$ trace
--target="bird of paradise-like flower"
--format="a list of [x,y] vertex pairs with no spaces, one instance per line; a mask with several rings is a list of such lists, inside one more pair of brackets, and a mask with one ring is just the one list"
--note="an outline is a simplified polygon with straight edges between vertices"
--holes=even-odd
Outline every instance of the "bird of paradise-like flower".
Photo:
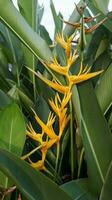
[[[71,98],[72,94],[72,87],[74,84],[78,84],[82,82],[90,79],[98,75],[103,71],[101,69],[101,71],[90,73],[91,67],[85,66],[81,63],[79,67],[79,71],[78,74],[71,74],[70,69],[73,65],[77,59],[79,55],[77,49],[75,50],[72,49],[72,42],[75,34],[71,35],[70,37],[65,39],[63,32],[62,34],[58,33],[56,36],[56,42],[65,50],[66,60],[66,65],[64,66],[63,67],[56,57],[50,62],[43,62],[46,67],[64,77],[66,81],[66,84],[64,85],[59,81],[53,77],[53,81],[46,78],[41,74],[30,69],[29,70],[33,72],[36,76],[53,89],[57,92],[54,99],[49,99],[49,103],[53,113],[50,112],[48,119],[46,124],[42,121],[36,113],[35,114],[34,112],[36,121],[40,126],[42,130],[40,133],[36,133],[31,124],[29,124],[27,132],[27,136],[36,141],[39,145],[39,146],[34,149],[29,153],[21,158],[25,159],[28,158],[29,161],[32,167],[37,168],[40,170],[46,170],[45,163],[46,156],[49,149],[53,147],[53,145],[57,145],[57,149],[59,147],[61,138],[68,123],[70,119],[70,116],[68,110],[68,104]],[[40,150],[42,155],[42,159],[37,161],[38,162],[34,162],[30,159],[30,155],[32,155],[36,150]],[[59,124],[58,132],[56,133],[53,126],[54,126],[55,121],[57,117],[58,118]],[[60,95],[61,92],[61,97]]]

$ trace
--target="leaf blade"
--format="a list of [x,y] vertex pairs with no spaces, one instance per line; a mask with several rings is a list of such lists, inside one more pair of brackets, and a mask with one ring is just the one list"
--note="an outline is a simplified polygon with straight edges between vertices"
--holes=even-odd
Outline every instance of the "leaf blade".
[[[7,150],[10,152],[12,152],[19,156],[22,154],[23,147],[25,142],[25,134],[26,130],[25,129],[25,125],[24,120],[18,107],[16,104],[11,104],[6,107],[0,112],[0,148]],[[6,176],[0,173],[0,183],[6,187],[8,186],[8,180]]]
[[[49,60],[53,57],[52,56],[51,52],[48,46],[44,40],[37,34],[32,30],[30,26],[29,26],[21,15],[9,0],[5,0],[5,1],[0,0],[0,17],[3,22],[11,29],[22,42],[26,46],[29,48],[29,49],[35,56],[45,60]],[[18,24],[17,22],[16,18],[17,20],[18,18]],[[44,48],[44,52],[43,50]]]
[[13,181],[24,195],[24,196],[30,200],[52,200],[52,196],[54,200],[57,200],[57,195],[59,200],[65,199],[63,200],[74,200],[70,197],[64,192],[54,183],[44,175],[39,172],[40,171],[35,170],[29,165],[24,161],[20,159],[16,156],[12,154],[7,151],[3,150],[0,149],[0,169],[10,177],[11,177]]

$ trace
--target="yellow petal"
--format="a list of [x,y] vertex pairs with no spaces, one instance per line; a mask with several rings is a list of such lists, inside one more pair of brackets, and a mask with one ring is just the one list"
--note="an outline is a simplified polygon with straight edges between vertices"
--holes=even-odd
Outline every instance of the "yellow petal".
[[36,135],[35,133],[35,135],[31,133],[28,131],[27,130],[27,135],[34,140],[38,142],[42,143],[42,135],[37,133]]
[[78,57],[77,50],[75,50],[73,54],[71,53],[70,52],[70,56],[67,61],[68,65],[67,63],[68,67],[69,68],[70,68],[74,62],[75,62]]
[[55,113],[50,112],[48,116],[47,125],[49,128],[53,125],[55,121],[55,117],[57,117],[53,114]]
[[68,103],[71,97],[72,93],[71,92],[67,92],[69,93],[65,94],[61,104],[61,108],[63,111],[64,108]]
[[61,35],[59,32],[56,36],[56,42],[59,43],[65,50],[68,58],[70,55],[71,48],[72,46],[72,42],[75,35],[75,33],[73,33],[70,37],[65,40],[64,38],[63,31]]
[[35,118],[38,123],[44,131],[51,139],[54,138],[55,138],[55,134],[54,131],[53,131],[45,124],[44,123],[36,114],[35,117]]
[[42,160],[36,162],[32,162],[30,159],[30,162],[32,167],[37,169],[40,170],[46,171],[46,166],[45,168],[44,164]]
[[82,74],[78,76],[74,75],[75,76],[70,76],[70,82],[71,80],[72,84],[76,84],[90,79],[102,73],[104,71],[102,70],[100,71],[86,74]]
[[70,114],[69,116],[65,116],[63,119],[63,121],[60,125],[59,136],[60,139],[62,135],[64,130],[68,123],[70,119]]
[[42,149],[43,154],[45,150],[45,152],[49,150],[47,149],[50,149],[59,139],[57,135],[55,138],[56,139],[50,139],[49,141],[45,142],[45,144],[42,148]]
[[56,42],[59,43],[65,50],[67,48],[67,44],[64,38],[63,33],[62,34],[58,33],[56,36]]
[[57,91],[64,94],[65,93],[67,93],[69,89],[69,87],[67,86],[60,85],[60,84],[56,82],[55,84],[54,82],[47,79],[43,76],[39,74],[37,76],[50,87],[51,87]]
[[67,67],[65,66],[61,66],[56,59],[55,57],[53,61],[54,62],[48,63],[47,62],[47,66],[54,71],[62,75],[66,75],[67,71]]
[[56,106],[53,100],[49,100],[49,103],[54,112],[58,115],[59,110]]

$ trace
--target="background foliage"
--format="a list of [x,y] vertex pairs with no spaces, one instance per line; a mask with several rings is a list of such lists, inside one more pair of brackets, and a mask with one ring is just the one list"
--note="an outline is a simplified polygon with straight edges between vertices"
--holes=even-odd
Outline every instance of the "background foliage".
[[[48,102],[48,98],[53,98],[55,94],[54,90],[49,87],[35,76],[26,66],[31,69],[40,72],[46,77],[50,79],[53,74],[62,83],[64,83],[63,77],[60,77],[52,73],[52,71],[45,68],[43,61],[50,61],[54,55],[58,55],[61,63],[65,64],[65,55],[62,49],[58,46],[50,48],[52,41],[45,27],[41,25],[41,21],[44,11],[39,5],[37,0],[27,0],[27,4],[22,0],[18,0],[19,13],[10,0],[0,0],[0,92],[0,183],[0,194],[2,199],[16,200],[21,193],[21,199],[36,200],[49,200],[55,198],[69,200],[77,199],[86,200],[98,199],[103,200],[111,199],[112,193],[111,189],[112,185],[112,166],[111,162],[112,158],[112,99],[111,84],[112,78],[111,74],[112,68],[112,14],[108,12],[108,1],[91,0],[87,2],[87,8],[84,13],[85,18],[86,17],[100,13],[100,16],[95,21],[89,22],[91,27],[107,16],[107,19],[100,27],[90,34],[86,36],[87,44],[84,53],[84,61],[85,65],[92,66],[91,71],[93,72],[103,69],[104,71],[100,76],[88,81],[82,83],[73,87],[72,96],[72,125],[73,133],[72,137],[70,126],[66,129],[61,145],[62,151],[59,159],[60,169],[56,176],[53,179],[50,175],[55,173],[55,164],[56,154],[55,149],[48,154],[46,161],[50,174],[46,173],[42,174],[37,170],[33,169],[28,163],[20,159],[22,155],[32,150],[37,145],[31,140],[26,138],[26,124],[30,121],[37,132],[40,128],[35,122],[32,108],[45,123],[50,109]],[[50,5],[55,25],[55,34],[64,30],[64,35],[69,36],[75,31],[75,28],[67,24],[63,30],[63,22],[61,13],[57,14],[52,0]],[[73,23],[79,22],[81,17],[76,8],[75,8],[69,20]],[[77,73],[77,68],[80,63],[80,57],[72,67],[71,74]],[[81,0],[78,5],[79,8],[84,2]],[[39,153],[35,152],[34,157],[39,157]],[[18,187],[13,191],[13,184]]]

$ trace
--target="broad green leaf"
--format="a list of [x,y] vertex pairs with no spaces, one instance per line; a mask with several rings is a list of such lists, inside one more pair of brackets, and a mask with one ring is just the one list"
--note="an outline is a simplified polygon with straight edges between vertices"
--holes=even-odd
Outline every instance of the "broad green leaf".
[[96,30],[93,34],[90,42],[88,46],[88,48],[86,54],[86,58],[88,61],[88,63],[86,64],[92,65],[95,60],[95,57],[98,49],[101,43],[104,38],[106,33],[106,29],[103,27],[98,27],[100,28]]
[[33,108],[34,103],[33,102],[25,92],[22,88],[23,87],[19,88],[15,85],[13,85],[11,89],[8,91],[8,95],[16,102],[19,104],[22,103],[22,106],[26,108],[27,112],[29,109],[31,111],[32,106]]
[[[32,29],[27,23],[24,19],[11,2],[10,0],[3,0],[5,1],[0,0],[0,19],[11,29],[22,42],[22,43],[26,45],[29,49],[35,56],[45,60],[50,60],[52,56],[51,52],[48,46],[44,40],[37,34],[32,30]],[[44,48],[44,52],[43,50]]]
[[47,121],[50,110],[50,109],[47,102],[46,102],[42,96],[39,96],[36,101],[35,106],[35,111],[44,123],[48,122]]
[[4,92],[8,92],[8,91],[11,87],[11,86],[8,80],[6,80],[6,78],[0,74],[0,89],[4,91]]
[[103,113],[106,113],[112,104],[112,94],[111,90],[112,92],[111,88],[112,89],[111,85],[112,81],[112,63],[104,72],[99,80],[98,84],[96,85],[95,92],[100,106]]
[[[47,102],[49,100],[47,99],[54,98],[55,94],[55,92],[51,89],[53,88],[48,87],[45,83],[38,79],[37,82],[37,83],[39,87],[39,94],[44,97],[44,98]],[[47,92],[46,93],[46,91],[47,91]]]
[[[19,108],[15,103],[11,104],[6,107],[1,111],[0,112],[0,148],[3,149],[10,151],[8,152],[12,152],[15,154],[19,156],[21,156],[23,148],[25,141],[25,134],[26,132],[25,127],[25,123],[23,117]],[[0,184],[5,187],[9,186],[8,185],[8,180],[6,176],[2,174],[0,174]]]
[[4,150],[0,150],[0,168],[6,175],[10,177],[17,186],[19,189],[28,200],[57,200],[58,197],[58,200],[73,200],[70,196],[61,189],[54,183],[44,175],[37,170],[34,169],[30,166],[27,163],[16,156]]
[[112,132],[112,111],[109,117],[108,124]]
[[46,41],[48,45],[51,45],[52,43],[52,41],[49,35],[49,34],[46,29],[43,25],[40,25],[39,29],[40,33],[40,36]]
[[16,63],[17,63],[17,55],[16,57],[17,51],[20,47],[19,41],[17,37],[8,29],[10,28],[7,28],[1,21],[0,23],[0,34],[2,34],[2,36],[4,39],[6,43],[5,42],[6,48],[7,46],[10,50],[13,57],[13,62]]
[[29,109],[31,111],[32,106],[33,108],[34,103],[28,96],[25,92],[26,91],[24,91],[20,88],[16,88],[20,101],[22,102],[28,112]]
[[90,186],[99,194],[102,186],[104,183],[107,170],[109,165],[111,161],[112,150],[111,145],[112,147],[112,139],[111,134],[106,121],[101,111],[98,103],[92,86],[89,81],[85,83],[77,85],[77,91],[74,92],[74,96],[80,97],[77,100],[73,99],[74,108],[78,107],[79,108],[75,110],[78,120],[78,125],[80,128],[81,133],[84,147],[85,148],[85,152],[87,164],[87,170],[90,182]]
[[57,15],[54,5],[52,0],[50,0],[50,6],[53,17],[55,26],[55,32],[57,33],[61,32],[63,27],[63,23],[60,18],[61,16],[62,18],[61,14]]
[[112,197],[112,161],[109,167],[106,175],[105,182],[102,188],[100,198],[99,200],[110,200]]
[[7,74],[7,69],[8,61],[6,56],[3,51],[3,49],[1,46],[0,51],[0,74],[5,75],[3,74]]
[[95,6],[97,8],[100,10],[102,11],[100,12],[104,12],[102,13],[107,14],[108,10],[108,6],[109,0],[101,1],[103,0],[91,0],[91,1]]
[[97,198],[93,197],[89,190],[88,185],[88,179],[76,179],[78,180],[74,180],[66,183],[61,186],[62,189],[67,193],[75,200],[97,200]]
[[[37,0],[28,0],[26,1],[22,0],[18,0],[18,4],[20,12],[34,31],[37,32]],[[34,55],[32,54],[28,48],[24,46],[23,48],[24,52],[25,60],[25,64],[34,71],[35,71],[36,65],[37,60],[36,59]],[[36,99],[35,80],[35,76],[32,72],[28,70],[28,72],[32,81],[33,85],[34,95],[34,99]]]
[[[93,72],[101,70],[105,70],[104,71],[102,74],[101,78],[96,76],[92,81],[92,82],[94,86],[94,88],[97,87],[97,86],[100,82],[102,78],[103,74],[104,73],[105,73],[109,66],[111,62],[111,58],[108,51],[107,52],[107,48],[93,63],[92,70],[91,71]],[[102,110],[102,107],[101,108]]]
[[[4,53],[7,58],[8,63],[11,63],[12,64],[12,68],[11,72],[12,74],[17,76],[18,71],[20,71],[20,68],[23,57],[23,54],[20,42],[18,38],[14,35],[10,29],[0,22],[0,33],[3,38],[3,46],[2,48]],[[8,70],[8,64],[7,66],[7,72]],[[6,76],[8,72],[4,75]]]
[[[105,73],[111,62],[111,58],[107,49],[99,56],[98,57],[95,61],[94,60],[93,66],[91,71],[93,72],[94,71],[105,70],[104,73]],[[95,79],[99,79],[97,76]],[[94,78],[93,81],[94,83]],[[103,76],[103,73],[102,74]]]
[[23,0],[17,0],[20,11],[20,12],[24,17],[29,24],[32,28],[33,30],[37,31],[37,0],[27,0],[27,2]]
[[11,99],[9,98],[7,94],[5,94],[0,88],[0,109],[11,103]]

